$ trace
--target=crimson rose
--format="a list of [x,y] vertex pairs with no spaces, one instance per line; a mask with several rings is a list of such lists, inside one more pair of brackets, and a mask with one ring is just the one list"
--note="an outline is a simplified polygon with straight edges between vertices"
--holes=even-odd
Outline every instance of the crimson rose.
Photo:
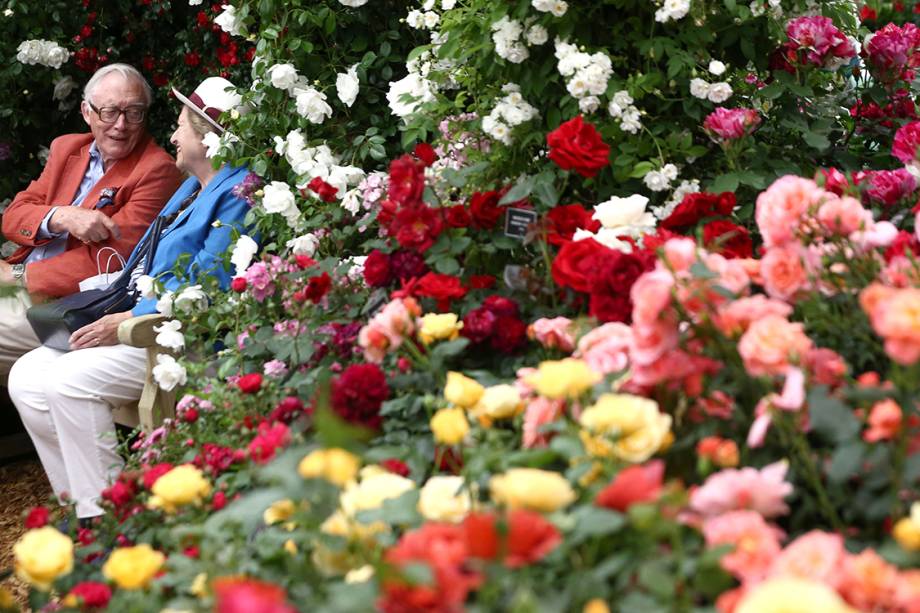
[[547,143],[550,149],[548,157],[564,170],[574,170],[586,178],[594,177],[600,170],[609,164],[610,147],[602,141],[600,134],[592,124],[585,122],[580,115],[562,124],[547,135]]

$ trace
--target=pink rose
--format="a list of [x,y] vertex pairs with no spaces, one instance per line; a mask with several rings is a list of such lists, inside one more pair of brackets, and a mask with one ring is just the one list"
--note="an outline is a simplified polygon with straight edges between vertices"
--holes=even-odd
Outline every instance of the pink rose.
[[771,376],[785,374],[792,363],[803,359],[812,346],[812,341],[805,335],[803,324],[793,323],[778,315],[767,315],[751,324],[738,343],[738,349],[747,371],[754,376]]
[[808,277],[802,257],[802,251],[800,245],[793,243],[788,243],[784,245],[769,248],[761,260],[761,274],[764,287],[769,297],[791,302],[797,294],[808,287]]

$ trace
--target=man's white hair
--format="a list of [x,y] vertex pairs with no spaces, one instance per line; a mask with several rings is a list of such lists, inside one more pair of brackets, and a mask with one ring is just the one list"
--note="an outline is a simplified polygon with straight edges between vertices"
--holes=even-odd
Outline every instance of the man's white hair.
[[88,102],[92,102],[92,97],[98,85],[104,78],[112,73],[118,73],[126,80],[134,80],[142,86],[147,107],[151,105],[153,99],[153,95],[151,87],[141,73],[135,68],[127,64],[121,63],[116,63],[104,66],[96,71],[84,87],[83,95],[83,99]]

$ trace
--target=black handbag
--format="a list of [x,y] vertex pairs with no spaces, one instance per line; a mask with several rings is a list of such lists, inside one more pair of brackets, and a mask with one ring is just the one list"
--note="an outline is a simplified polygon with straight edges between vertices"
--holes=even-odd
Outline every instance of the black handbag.
[[70,337],[72,333],[108,314],[122,312],[130,309],[136,302],[135,294],[128,291],[126,284],[117,284],[105,289],[93,289],[69,295],[55,301],[32,306],[27,311],[26,316],[32,328],[43,345],[63,351],[70,351]]

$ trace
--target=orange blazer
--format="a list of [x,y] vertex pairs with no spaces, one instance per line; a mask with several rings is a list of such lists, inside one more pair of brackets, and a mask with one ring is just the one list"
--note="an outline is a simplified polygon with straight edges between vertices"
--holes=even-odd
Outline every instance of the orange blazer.
[[[28,264],[26,272],[27,289],[35,298],[58,297],[77,292],[79,281],[97,274],[96,254],[103,247],[111,247],[127,258],[147,228],[179,185],[183,178],[172,157],[156,144],[149,135],[143,135],[131,155],[111,165],[100,180],[88,193],[80,206],[86,209],[96,208],[109,216],[118,225],[121,235],[120,239],[85,245],[75,237],[70,237],[64,252],[56,256]],[[89,164],[89,149],[93,141],[92,133],[62,135],[52,142],[48,160],[40,177],[16,196],[2,215],[2,231],[5,237],[22,246],[6,260],[10,263],[21,263],[33,249],[50,241],[36,238],[43,219],[53,206],[70,206]]]

